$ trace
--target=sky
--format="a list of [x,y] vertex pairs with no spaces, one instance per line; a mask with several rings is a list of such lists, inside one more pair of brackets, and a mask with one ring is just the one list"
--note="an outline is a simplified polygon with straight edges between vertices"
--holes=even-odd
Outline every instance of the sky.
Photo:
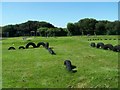
[[80,19],[89,18],[94,18],[98,20],[107,20],[111,21],[118,20],[118,3],[116,2],[2,2],[2,14],[0,14],[0,17],[2,17],[2,22],[0,22],[0,25],[5,26],[3,25],[14,24],[18,24],[26,22],[29,20],[38,21],[45,21],[50,23],[57,27],[61,27],[65,28],[66,27],[68,22],[72,22],[73,23],[79,21]]

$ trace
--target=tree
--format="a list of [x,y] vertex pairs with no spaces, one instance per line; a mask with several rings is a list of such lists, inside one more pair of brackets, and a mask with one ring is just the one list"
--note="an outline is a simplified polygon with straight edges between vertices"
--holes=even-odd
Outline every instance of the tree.
[[97,22],[95,26],[96,30],[96,34],[99,35],[105,35],[106,34],[105,23],[99,21],[98,24]]
[[91,19],[87,18],[84,18],[86,19],[82,19],[78,21],[79,27],[82,33],[86,35],[86,34],[90,34],[93,35],[95,31],[95,25],[97,22],[97,20],[95,19],[89,18]]
[[[8,25],[3,27],[2,32],[3,32],[3,36],[6,36],[5,34],[9,32],[9,37],[13,37],[16,36],[16,30],[14,28],[13,25]],[[8,35],[7,36],[8,36]]]
[[75,25],[72,23],[68,23],[67,26],[68,31],[69,35],[74,35],[75,33]]
[[114,23],[112,22],[108,22],[105,27],[107,32],[105,33],[108,35],[116,35],[116,33],[114,29]]
[[116,33],[116,35],[120,35],[120,21],[115,21],[114,24],[114,29]]
[[39,28],[36,30],[40,32],[40,36],[47,36],[47,32],[48,28],[46,27],[43,27]]
[[[53,25],[47,22],[43,22],[42,20],[42,22],[36,21],[29,21],[31,20],[28,21],[24,23],[13,25],[8,25],[3,27],[3,33],[6,34],[6,32],[10,34],[9,36],[22,36],[26,35],[30,36],[31,35],[31,31],[34,31],[36,35],[36,33],[38,28],[42,27],[51,28],[55,28]],[[3,36],[5,36],[4,34]]]

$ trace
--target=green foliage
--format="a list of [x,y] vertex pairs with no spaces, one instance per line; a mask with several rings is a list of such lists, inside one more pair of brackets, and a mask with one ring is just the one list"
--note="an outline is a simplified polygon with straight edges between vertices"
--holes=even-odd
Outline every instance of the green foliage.
[[38,31],[39,31],[41,36],[45,36],[49,37],[56,36],[66,36],[67,34],[67,33],[66,29],[58,28],[51,28],[41,27],[43,28],[39,28]]
[[99,35],[105,35],[106,34],[105,23],[101,22],[99,22],[95,25],[96,29],[96,34]]
[[0,38],[2,35],[2,27],[0,27]]
[[8,25],[3,27],[2,35],[3,37],[7,37],[24,36],[31,36],[31,32],[34,32],[33,36],[34,35],[39,36],[39,34],[37,34],[37,31],[40,31],[40,35],[43,36],[67,36],[84,35],[89,35],[87,34],[92,35],[120,35],[120,21],[116,21],[112,22],[105,20],[98,21],[98,20],[91,18],[84,18],[86,19],[82,19],[77,22],[73,23],[69,23],[67,24],[67,28],[61,28],[55,27],[51,24],[47,22],[41,21],[43,22],[35,21],[28,21],[24,23],[13,25]]
[[98,21],[94,19],[84,18],[86,19],[82,19],[79,21],[78,22],[80,29],[82,32],[82,33],[86,35],[86,34],[90,34],[93,35],[95,30],[95,25],[97,22]]
[[97,21],[96,19],[88,18],[84,18],[86,19],[82,19],[75,23],[68,23],[67,26],[68,31],[68,35],[88,35],[86,34],[95,35],[120,35],[120,21],[116,21],[112,22],[105,20]]
[[3,36],[6,36],[6,32],[9,32],[9,36],[13,36],[11,37],[16,36],[22,36],[26,35],[30,36],[31,35],[31,31],[35,31],[36,34],[37,29],[41,27],[51,28],[55,28],[54,27],[52,24],[45,22],[31,21],[27,21],[27,22],[20,24],[12,25],[8,25],[3,27]]

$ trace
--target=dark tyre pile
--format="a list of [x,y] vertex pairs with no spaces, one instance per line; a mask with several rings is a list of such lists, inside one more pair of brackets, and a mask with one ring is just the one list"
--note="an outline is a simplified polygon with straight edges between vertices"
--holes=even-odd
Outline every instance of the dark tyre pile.
[[108,38],[103,39],[97,38],[91,38],[93,39],[88,39],[88,41],[92,41],[99,40],[120,40],[120,39],[112,38],[110,38],[106,39]]
[[91,42],[90,46],[93,47],[100,48],[104,50],[111,50],[115,52],[120,52],[120,45],[113,46],[112,44],[105,44],[101,42],[100,42],[96,44],[93,42]]
[[113,45],[111,44],[107,44],[103,46],[103,49],[106,50],[113,50]]
[[113,51],[118,52],[120,52],[120,45],[117,45],[113,47]]
[[[34,48],[39,48],[41,46],[45,48],[47,51],[48,49],[48,52],[52,55],[56,55],[56,53],[51,49],[53,48],[49,48],[49,43],[47,41],[46,43],[42,42],[37,43],[37,46],[35,43],[31,42],[30,42],[26,44],[24,48],[24,46],[19,46],[18,50],[19,49],[28,49],[32,46]],[[15,47],[9,47],[8,50],[16,50]]]

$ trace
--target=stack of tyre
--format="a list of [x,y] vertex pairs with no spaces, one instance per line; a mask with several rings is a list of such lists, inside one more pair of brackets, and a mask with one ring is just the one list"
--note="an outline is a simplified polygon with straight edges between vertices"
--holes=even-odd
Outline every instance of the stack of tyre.
[[100,48],[106,50],[111,50],[115,52],[120,52],[120,45],[116,45],[114,46],[111,44],[105,44],[101,42],[100,42],[96,44],[93,42],[91,42],[90,46],[93,47]]
[[[33,48],[40,48],[38,47],[42,46],[48,50],[50,54],[55,55],[57,54],[51,49],[53,48],[49,48],[49,43],[48,42],[44,43],[45,42],[40,42],[36,45],[35,43],[31,42],[30,42],[26,44],[24,48],[24,46],[19,46],[19,49],[26,49],[30,48],[31,45]],[[16,50],[15,47],[9,47],[8,50]]]

